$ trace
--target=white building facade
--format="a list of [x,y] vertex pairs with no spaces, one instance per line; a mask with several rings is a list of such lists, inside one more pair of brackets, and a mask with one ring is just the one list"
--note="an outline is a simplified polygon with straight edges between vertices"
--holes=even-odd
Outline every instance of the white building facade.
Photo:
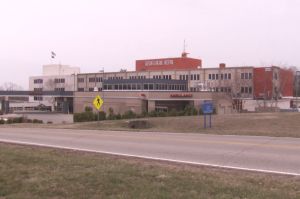
[[67,91],[77,91],[77,76],[80,72],[80,67],[72,67],[67,65],[55,64],[50,65],[43,65],[43,71],[41,76],[33,76],[29,78],[29,90],[37,93],[37,95],[31,96],[29,98],[29,102],[37,102],[51,108],[52,111],[57,109],[59,105],[55,99],[55,97],[45,97],[38,95],[38,92],[45,91],[56,91],[60,92]]

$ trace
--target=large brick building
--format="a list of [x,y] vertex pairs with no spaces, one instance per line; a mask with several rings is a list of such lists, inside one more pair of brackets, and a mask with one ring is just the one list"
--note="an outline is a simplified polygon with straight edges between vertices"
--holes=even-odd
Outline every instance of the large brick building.
[[283,69],[278,67],[272,66],[274,67],[268,67],[254,68],[254,81],[253,79],[254,87],[254,98],[257,99],[279,99],[283,97],[293,97],[294,77],[293,71],[287,69]]
[[[90,100],[83,100],[84,96],[90,97],[98,93],[103,94],[107,102],[106,111],[110,106],[114,106],[116,110],[123,112],[126,108],[133,106],[131,102],[133,99],[140,100],[138,104],[143,104],[143,108],[134,108],[134,110],[158,110],[162,108],[169,110],[176,105],[181,108],[188,104],[193,105],[198,108],[201,101],[218,99],[218,107],[222,109],[222,112],[230,112],[229,109],[234,109],[235,106],[233,102],[239,102],[240,99],[249,99],[247,100],[260,99],[268,100],[288,97],[292,97],[293,87],[293,74],[291,71],[274,66],[270,67],[255,67],[251,66],[237,67],[228,67],[223,63],[214,68],[202,68],[202,61],[199,59],[188,58],[184,52],[181,58],[176,58],[150,59],[136,61],[136,71],[107,72],[79,74],[77,80],[78,96],[82,96],[80,100],[75,99],[75,110],[80,111],[84,110],[84,106],[88,106]],[[219,103],[221,98],[226,99],[231,102],[227,103]],[[118,103],[123,105],[118,108],[116,106]],[[125,105],[127,101],[130,105]],[[204,94],[211,93],[211,95]],[[153,98],[155,95],[157,99]]]
[[[67,89],[70,82],[76,83],[70,86],[76,90],[74,101],[74,106],[75,112],[82,112],[86,106],[92,106],[91,102],[93,97],[100,95],[105,98],[104,110],[107,111],[110,107],[114,107],[115,111],[121,113],[129,109],[132,109],[137,112],[158,110],[168,111],[171,109],[182,109],[187,105],[191,105],[199,109],[201,103],[206,100],[214,100],[218,110],[222,110],[222,112],[232,112],[237,107],[236,103],[238,103],[238,108],[242,109],[241,101],[250,100],[277,100],[283,98],[289,98],[293,96],[293,88],[294,76],[292,71],[275,66],[269,67],[256,67],[252,66],[234,67],[227,67],[225,63],[221,63],[218,67],[210,68],[202,68],[202,59],[196,59],[187,57],[187,53],[183,53],[181,57],[172,58],[136,60],[136,71],[130,71],[122,70],[119,72],[111,72],[83,73],[67,75],[70,81],[66,77],[60,76],[60,82],[55,84],[53,89]],[[48,86],[38,83],[43,77],[30,77],[31,90],[39,90],[46,91]]]

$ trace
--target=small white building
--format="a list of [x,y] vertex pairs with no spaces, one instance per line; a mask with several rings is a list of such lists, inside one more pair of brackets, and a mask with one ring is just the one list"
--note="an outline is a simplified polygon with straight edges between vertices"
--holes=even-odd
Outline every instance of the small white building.
[[[33,76],[29,77],[29,90],[38,92],[41,91],[77,91],[77,76],[80,72],[80,67],[72,67],[67,65],[55,64],[50,65],[43,65],[43,71],[41,76]],[[54,97],[45,97],[37,95],[29,97],[29,102],[39,102],[37,103],[50,107],[54,111],[58,105]]]

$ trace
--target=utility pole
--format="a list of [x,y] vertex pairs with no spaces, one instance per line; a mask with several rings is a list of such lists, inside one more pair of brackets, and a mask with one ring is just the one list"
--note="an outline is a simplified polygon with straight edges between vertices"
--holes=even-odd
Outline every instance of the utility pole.
[[298,108],[298,97],[299,83],[300,71],[296,71],[296,108]]
[[[104,71],[104,67],[101,68],[103,69],[98,72],[102,72],[102,98],[104,102],[104,96],[105,96],[104,89],[104,84],[105,76]],[[104,104],[103,102],[102,108],[103,106],[103,112],[104,110]]]

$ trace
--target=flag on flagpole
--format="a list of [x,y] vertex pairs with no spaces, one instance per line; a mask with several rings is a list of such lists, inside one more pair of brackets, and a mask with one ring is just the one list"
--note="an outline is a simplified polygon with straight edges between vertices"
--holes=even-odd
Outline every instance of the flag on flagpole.
[[51,52],[51,57],[53,60],[56,56],[56,53],[52,51]]

